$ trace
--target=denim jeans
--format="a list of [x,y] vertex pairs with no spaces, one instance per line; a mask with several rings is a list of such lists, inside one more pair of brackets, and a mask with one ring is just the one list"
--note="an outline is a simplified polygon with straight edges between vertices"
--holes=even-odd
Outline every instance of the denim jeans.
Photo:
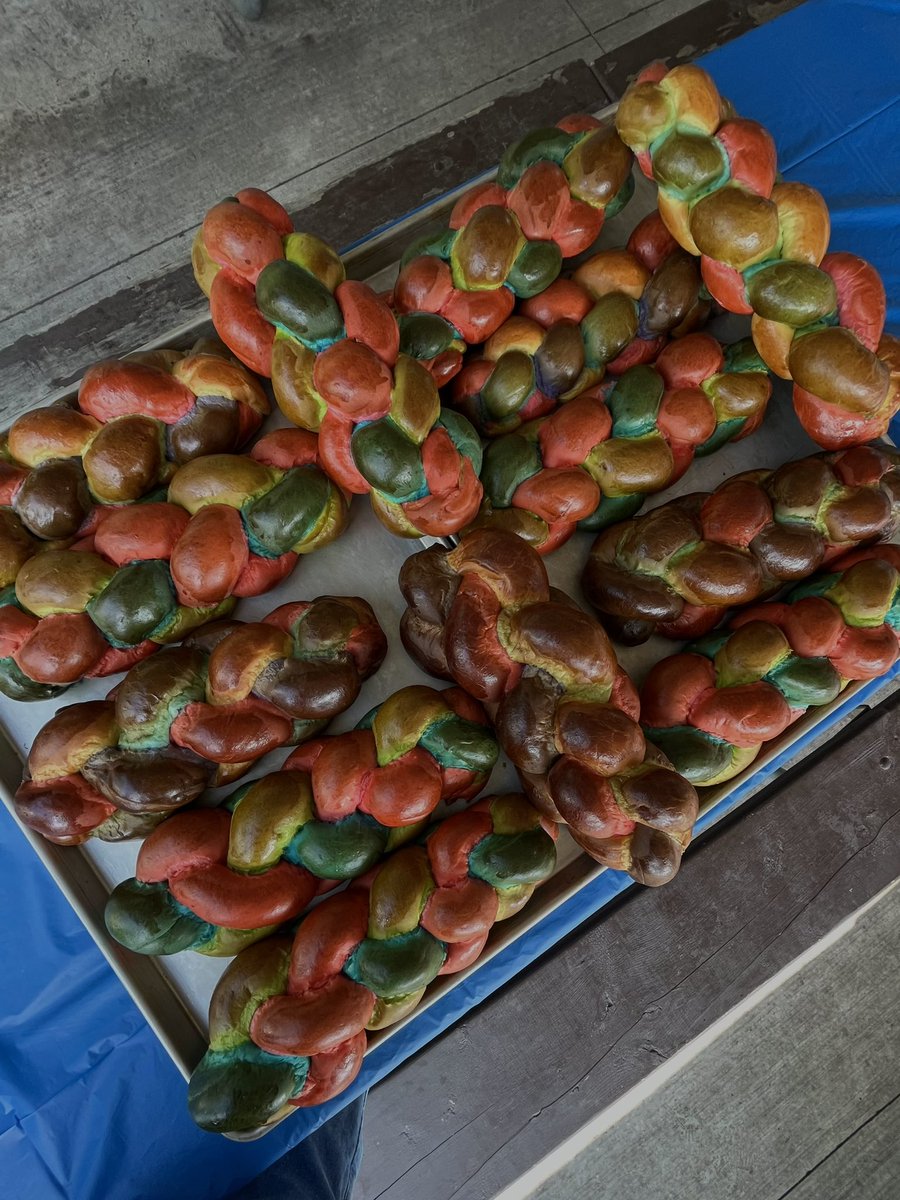
[[348,1105],[249,1184],[231,1196],[229,1200],[349,1200],[358,1174],[362,1155],[362,1124],[365,1099],[363,1095]]

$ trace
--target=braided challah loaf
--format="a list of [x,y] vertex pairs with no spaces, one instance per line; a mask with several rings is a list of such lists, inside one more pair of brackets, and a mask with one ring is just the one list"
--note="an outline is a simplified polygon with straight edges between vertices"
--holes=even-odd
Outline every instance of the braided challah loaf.
[[318,891],[319,882],[286,854],[292,833],[282,826],[295,818],[303,796],[298,778],[288,774],[278,793],[271,784],[281,776],[269,776],[249,787],[256,789],[241,810],[238,795],[224,808],[197,808],[173,813],[145,837],[138,854],[135,876],[116,885],[107,900],[104,916],[109,933],[129,950],[150,955],[166,955],[189,949],[210,956],[230,956],[275,931],[279,925],[300,915]]
[[405,347],[422,356],[446,353],[459,344],[474,345],[486,341],[511,314],[516,299],[536,296],[558,277],[563,259],[579,255],[594,243],[606,219],[621,210],[633,193],[632,156],[611,126],[589,116],[570,116],[554,127],[533,131],[505,151],[495,180],[475,185],[456,202],[446,230],[419,239],[405,252],[391,302],[399,314]]
[[633,366],[600,395],[586,394],[561,406],[558,410],[488,444],[482,469],[485,498],[475,526],[512,530],[544,554],[564,543],[578,527],[596,530],[635,514],[647,495],[665,489],[682,475],[696,455],[707,455],[727,443],[750,435],[764,419],[772,382],[748,338],[725,347],[707,333],[692,333],[668,344],[655,363]]
[[[41,541],[33,536],[24,525],[19,517],[11,508],[0,505],[0,593],[14,585],[20,569],[30,558],[42,548]],[[3,464],[0,460],[0,474],[3,469]]]
[[558,279],[534,298],[525,302],[485,343],[480,357],[469,360],[453,383],[454,403],[485,436],[509,432],[595,387],[607,372],[619,375],[630,367],[655,360],[670,336],[689,332],[703,322],[710,306],[699,297],[701,282],[696,262],[674,242],[657,213],[652,213],[635,228],[625,249],[603,250],[581,265],[569,279]]
[[357,698],[362,681],[381,666],[387,641],[368,603],[356,597],[322,597],[312,601],[284,604],[256,624],[222,620],[196,632],[182,643],[135,665],[106,700],[85,702],[62,708],[35,737],[28,759],[25,779],[15,795],[16,810],[24,823],[58,844],[77,844],[94,835],[112,841],[148,829],[166,813],[197,798],[205,788],[238,779],[262,754],[313,736]]
[[642,689],[642,715],[647,735],[697,786],[717,784],[733,777],[754,760],[764,744],[779,736],[806,710],[832,702],[849,682],[876,678],[890,669],[900,655],[900,546],[879,545],[849,552],[827,573],[794,587],[783,602],[771,601],[737,612],[722,631],[716,631],[654,666]]
[[769,133],[756,122],[736,117],[707,73],[693,64],[667,69],[656,63],[642,71],[620,101],[616,125],[623,140],[634,149],[643,173],[658,183],[660,213],[678,243],[701,259],[702,275],[712,296],[730,312],[753,314],[752,331],[757,348],[773,373],[794,381],[794,403],[799,419],[811,437],[828,450],[857,444],[883,435],[900,404],[900,347],[894,337],[883,335],[886,307],[884,286],[874,267],[847,252],[826,254],[831,225],[825,201],[816,190],[800,183],[778,182],[776,149]]
[[366,879],[337,895],[326,898],[302,920],[294,937],[271,937],[241,952],[225,971],[212,996],[209,1015],[210,1047],[192,1076],[188,1096],[191,1115],[202,1128],[218,1132],[251,1130],[273,1120],[288,1106],[301,1107],[322,1103],[347,1088],[359,1071],[366,1046],[366,1032],[394,1024],[417,1006],[428,984],[440,974],[459,972],[478,958],[493,924],[518,912],[555,867],[554,829],[518,794],[487,797],[468,810],[437,823],[423,844],[401,847]]
[[775,592],[783,583],[802,580],[850,548],[870,540],[891,537],[900,519],[900,454],[891,448],[858,447],[790,462],[773,471],[763,469],[746,472],[724,482],[713,493],[695,493],[681,497],[601,533],[592,547],[581,579],[586,597],[602,614],[605,627],[619,640],[633,645],[656,633],[679,640],[709,632],[727,607],[746,604]]
[[[397,323],[383,302],[364,284],[347,280],[342,260],[332,247],[313,235],[295,231],[288,212],[263,190],[248,188],[214,206],[207,214],[194,240],[192,259],[196,281],[210,300],[211,317],[219,335],[240,359],[264,377],[271,377],[278,404],[289,418],[308,428],[318,428],[333,391],[320,365],[317,379],[312,378],[316,354],[343,339],[368,347],[384,362],[392,363],[400,348],[423,363],[438,383],[458,368],[461,344],[434,359],[403,342]],[[353,354],[365,361],[358,347],[343,350],[345,361]],[[273,264],[282,264],[269,271],[260,286],[260,276]]]
[[629,872],[637,881],[652,885],[664,884],[676,873],[698,812],[697,793],[645,740],[638,723],[639,707],[636,693],[599,622],[551,587],[541,557],[514,534],[478,529],[464,535],[453,551],[432,547],[406,560],[399,579],[408,606],[400,628],[406,649],[429,672],[453,680],[490,708],[501,747],[519,772],[529,798],[550,820],[567,822],[577,843],[602,864]]
[[73,406],[58,404],[34,410],[16,419],[0,443],[0,505],[10,507],[30,534],[47,541],[77,537],[93,505],[133,502],[166,483],[178,466],[202,455],[236,451],[257,431],[270,406],[261,384],[216,343],[201,342],[188,352],[164,349],[98,363],[86,371]]
[[469,423],[455,411],[442,409],[435,381],[422,363],[400,351],[400,332],[394,313],[366,284],[346,280],[340,258],[329,246],[310,235],[290,232],[290,221],[283,209],[279,225],[270,224],[270,208],[281,209],[267,195],[251,191],[217,206],[208,213],[195,247],[195,274],[210,297],[211,315],[218,332],[240,358],[271,378],[280,409],[296,425],[319,432],[321,460],[331,476],[349,492],[370,495],[375,512],[391,531],[401,536],[441,536],[455,532],[473,518],[480,501],[481,444]]
[[69,549],[45,550],[21,565],[14,589],[0,594],[0,691],[20,701],[52,697],[83,677],[112,674],[155,652],[161,644],[177,641],[192,629],[231,610],[235,598],[263,594],[290,573],[300,556],[328,544],[344,530],[348,504],[339,487],[319,468],[316,436],[300,430],[278,430],[260,439],[248,456],[212,455],[184,464],[171,480],[168,503],[148,503],[95,510],[88,535]]
[[311,741],[295,750],[279,771],[239,788],[221,808],[176,812],[146,838],[137,857],[136,876],[117,885],[106,904],[106,925],[115,938],[129,948],[147,954],[168,954],[188,948],[210,955],[228,955],[271,932],[273,926],[298,916],[323,881],[355,879],[374,867],[384,855],[418,835],[440,802],[473,797],[484,785],[497,758],[497,745],[481,707],[461,690],[412,686],[399,690],[369,713],[354,731]]

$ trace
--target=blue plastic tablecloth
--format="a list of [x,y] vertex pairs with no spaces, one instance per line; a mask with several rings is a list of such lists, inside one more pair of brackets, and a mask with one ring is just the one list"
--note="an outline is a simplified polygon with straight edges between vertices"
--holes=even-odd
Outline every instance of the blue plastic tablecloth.
[[[9,1200],[180,1200],[217,1200],[251,1179],[327,1117],[337,1103],[293,1117],[259,1142],[240,1145],[197,1130],[186,1112],[184,1082],[72,910],[5,811],[0,808],[0,876],[5,920],[0,924],[0,1182]],[[882,272],[889,298],[889,328],[900,330],[900,4],[813,1],[711,54],[703,62],[741,113],[759,120],[774,133],[784,174],[819,187],[829,203],[833,221],[832,248],[851,250],[869,259]],[[369,1056],[354,1093],[377,1080],[631,883],[626,876],[607,871],[554,914]]]

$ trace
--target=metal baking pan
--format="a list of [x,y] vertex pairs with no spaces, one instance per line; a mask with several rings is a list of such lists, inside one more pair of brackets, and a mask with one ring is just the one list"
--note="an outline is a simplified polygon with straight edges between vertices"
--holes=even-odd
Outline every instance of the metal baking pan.
[[[117,882],[133,874],[139,842],[107,843],[93,840],[80,847],[58,848],[20,825],[47,870],[68,899],[185,1078],[189,1077],[207,1047],[206,1016],[211,991],[228,962],[188,952],[165,958],[149,958],[127,952],[108,936],[102,917],[106,898]],[[389,651],[382,669],[365,684],[358,702],[331,725],[332,733],[349,729],[375,704],[403,685],[434,681],[412,664],[399,641],[398,624],[404,606],[396,581],[403,560],[422,546],[393,537],[377,520],[364,497],[353,502],[350,527],[336,543],[303,559],[291,577],[267,595],[242,601],[236,615],[252,621],[287,600],[327,594],[360,594],[372,603],[388,636]],[[494,970],[490,985],[471,987],[488,963],[518,944],[526,945],[517,970],[630,885],[628,878],[605,870],[579,851],[563,829],[556,872],[521,913],[494,928],[482,958],[466,971],[436,980],[417,1009],[400,1023],[371,1036],[368,1054],[381,1049],[397,1034],[419,1024],[423,1032],[403,1054],[410,1053],[459,1017],[434,1016],[447,996],[458,988],[475,1003],[514,973],[514,969]],[[794,766],[820,740],[862,708],[878,702],[898,685],[896,669],[891,679],[849,687],[832,705],[808,714],[762,753],[750,769],[728,784],[704,791],[698,832],[705,831],[769,783],[776,773]],[[713,488],[731,474],[754,467],[773,466],[816,450],[793,415],[789,385],[776,379],[768,416],[758,433],[695,463],[680,483],[648,501],[646,509],[685,492]],[[383,291],[391,286],[403,250],[410,240],[445,218],[455,200],[473,182],[422,207],[342,252],[349,274]],[[83,682],[60,700],[21,705],[0,696],[0,750],[0,794],[12,812],[12,794],[21,777],[21,766],[33,737],[62,704],[104,696],[117,680],[113,678]],[[552,582],[583,602],[578,580],[592,536],[580,532],[546,560]],[[654,207],[656,195],[639,173],[635,198],[604,230],[598,246],[622,245],[636,222]],[[652,664],[676,647],[655,637],[641,647],[620,649],[619,658],[639,685]],[[139,348],[186,346],[212,331],[209,323],[197,319]],[[726,340],[747,335],[750,324],[742,317],[719,318],[710,329]],[[515,774],[508,761],[500,760],[489,784],[489,791],[517,789]],[[543,939],[532,936],[567,904],[577,912]],[[277,769],[287,750],[268,756],[247,775],[250,779]],[[328,1113],[386,1072],[381,1070],[326,1106]],[[593,887],[581,909],[574,898],[603,875],[611,881],[601,894]],[[312,1110],[300,1110],[309,1131],[321,1121]],[[277,411],[264,428],[286,424]],[[62,399],[74,393],[70,387],[47,399]],[[690,871],[689,853],[683,869]]]

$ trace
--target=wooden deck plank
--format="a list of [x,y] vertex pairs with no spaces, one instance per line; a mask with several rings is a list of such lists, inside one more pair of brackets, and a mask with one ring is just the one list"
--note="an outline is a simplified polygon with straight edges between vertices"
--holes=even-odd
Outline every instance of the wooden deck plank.
[[532,1190],[532,1180],[522,1180],[498,1200],[531,1196],[545,1200],[646,1200],[692,1200],[733,1196],[745,1200],[839,1200],[870,1200],[884,1194],[893,1174],[894,1197],[900,1182],[898,1150],[891,1142],[900,1110],[896,1064],[900,1040],[900,1019],[896,1004],[896,964],[900,955],[900,886],[895,884],[840,937],[743,1015],[650,1096],[610,1127],[584,1131],[592,1138],[569,1162]]
[[[270,3],[263,22],[242,23],[229,4],[181,5],[108,4],[105,0],[42,0],[18,21],[4,23],[1,48],[8,83],[0,141],[2,160],[15,164],[0,195],[0,227],[5,267],[0,284],[0,319],[8,341],[61,318],[183,259],[194,230],[210,202],[252,179],[294,208],[315,195],[311,171],[419,121],[418,137],[454,120],[442,107],[547,56],[585,41],[586,28],[571,8],[558,0],[445,0],[439,6],[396,0],[388,11],[374,0],[362,4],[321,0],[303,6],[302,20],[293,4]],[[559,64],[546,63],[531,76],[532,83]],[[383,158],[390,148],[373,148],[374,157]],[[71,60],[77,44],[77,71]]]
[[[635,892],[609,913],[589,921],[566,942],[375,1089],[370,1097],[365,1129],[366,1145],[359,1196],[369,1200],[473,1200],[494,1195],[813,943],[893,880],[898,869],[897,841],[900,825],[898,697],[893,698],[835,740],[809,765],[693,849],[679,877],[663,890]],[[751,1080],[747,1086],[764,1087],[765,1079]]]
[[707,0],[699,5],[685,3],[681,0],[662,0],[649,7],[644,7],[603,28],[596,28],[595,36],[605,53],[597,65],[603,77],[617,95],[621,94],[632,77],[648,63],[660,59],[672,66],[693,60],[747,31],[799,6],[804,0],[769,0],[756,4],[747,4],[740,0]]
[[654,0],[650,3],[640,3],[635,0],[629,0],[613,9],[602,0],[574,0],[575,6],[604,51],[610,51],[638,37],[651,33],[667,22],[696,6],[691,0]]
[[[895,1200],[900,1190],[900,1095],[886,1104],[832,1151],[795,1186],[784,1193],[778,1200],[850,1200]],[[865,970],[869,969],[867,964],[859,964]],[[893,1062],[897,1061],[895,1045]]]

